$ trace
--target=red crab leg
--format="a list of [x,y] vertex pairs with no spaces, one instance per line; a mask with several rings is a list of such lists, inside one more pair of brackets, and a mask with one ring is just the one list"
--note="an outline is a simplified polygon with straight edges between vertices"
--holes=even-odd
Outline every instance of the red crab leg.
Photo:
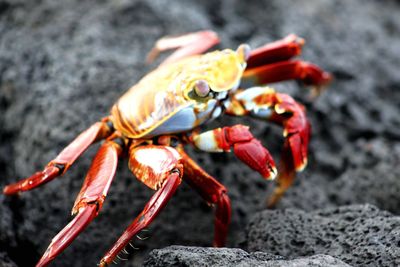
[[129,244],[130,240],[134,238],[136,234],[137,234],[149,225],[166,205],[174,193],[181,182],[181,175],[176,172],[170,174],[166,179],[164,183],[160,189],[154,194],[143,210],[128,227],[122,235],[110,250],[106,254],[101,260],[99,266],[103,267],[108,266],[121,251]]
[[35,173],[34,175],[15,183],[7,186],[3,189],[3,193],[7,195],[12,195],[24,191],[28,191],[48,182],[61,175],[64,174],[75,161],[90,145],[99,140],[105,138],[111,134],[112,129],[107,123],[108,119],[107,118],[102,121],[94,124],[78,136],[65,148],[62,151],[58,156],[47,164],[43,171]]
[[214,178],[207,173],[184,152],[182,148],[179,151],[183,158],[184,164],[185,181],[195,189],[202,197],[206,201],[210,204],[216,204],[214,230],[214,239],[213,246],[217,247],[221,247],[225,245],[231,217],[231,206],[229,197],[227,194],[227,189]]
[[193,135],[193,144],[198,148],[204,151],[213,152],[217,152],[230,151],[231,147],[232,147],[235,154],[238,158],[252,169],[258,171],[265,179],[274,179],[277,173],[274,161],[267,149],[261,144],[261,142],[254,137],[247,126],[241,125],[237,125],[229,127],[219,128],[197,135]]
[[285,94],[277,93],[269,87],[256,87],[238,92],[232,99],[232,104],[227,110],[227,114],[241,116],[250,114],[255,117],[272,121],[284,127],[283,133],[285,140],[279,172],[278,179],[278,186],[270,200],[268,206],[270,207],[274,206],[282,195],[292,184],[295,177],[295,173],[303,170],[307,163],[308,147],[311,130],[310,124],[306,116],[305,109],[302,105],[298,103],[291,97]]
[[285,61],[293,57],[300,55],[302,47],[304,44],[304,39],[301,38],[293,34],[291,34],[281,40],[276,41],[272,43],[268,43],[261,47],[252,50],[250,56],[247,61],[247,70],[252,69],[256,67],[281,61]]
[[37,265],[37,267],[46,266],[70,244],[86,227],[97,215],[102,207],[103,203],[108,191],[110,185],[114,177],[118,161],[118,156],[122,153],[122,148],[117,144],[111,141],[106,141],[100,148],[95,157],[92,163],[80,192],[75,202],[72,213],[77,214],[73,220],[60,232],[53,238],[51,243]]
[[212,31],[201,31],[199,32],[190,33],[178,36],[167,36],[162,38],[157,41],[153,49],[149,53],[147,57],[147,63],[153,62],[158,56],[161,52],[174,49],[178,49],[164,60],[161,64],[165,64],[173,62],[186,57],[194,55],[201,54],[206,51],[213,46],[219,43],[219,39],[216,33]]
[[255,68],[246,69],[243,75],[242,79],[242,83],[247,87],[253,85],[264,84],[278,82],[282,81],[295,79],[296,80],[300,80],[307,85],[313,85],[317,87],[321,87],[327,85],[332,79],[331,75],[321,69],[317,66],[311,63],[298,60],[293,60],[291,61],[284,61],[257,67]]
[[131,170],[137,177],[141,181],[152,189],[158,190],[152,197],[146,205],[144,209],[128,227],[112,248],[108,251],[101,261],[99,266],[106,266],[111,263],[114,259],[129,243],[132,238],[149,225],[166,205],[174,193],[181,182],[181,178],[183,173],[182,159],[179,153],[173,148],[167,146],[153,145],[142,146],[136,147],[132,145],[129,151],[129,166]]

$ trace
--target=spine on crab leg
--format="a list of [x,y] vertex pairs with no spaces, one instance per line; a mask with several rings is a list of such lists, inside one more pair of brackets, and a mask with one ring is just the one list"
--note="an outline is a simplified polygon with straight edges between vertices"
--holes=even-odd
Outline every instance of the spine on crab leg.
[[62,151],[57,157],[48,163],[44,170],[36,173],[28,178],[7,186],[3,189],[3,193],[7,195],[12,195],[24,191],[28,191],[48,182],[65,173],[81,154],[93,143],[110,135],[113,127],[108,124],[108,120],[107,118],[100,122],[96,123],[82,133],[64,149]]
[[301,38],[294,34],[291,34],[284,38],[284,39],[269,43],[261,47],[255,49],[251,51],[250,55],[247,61],[247,69],[250,69],[264,65],[287,60],[293,57],[300,55],[302,48],[304,44],[304,39]]
[[75,202],[72,213],[76,215],[72,221],[60,232],[53,238],[51,243],[42,257],[36,266],[39,267],[46,266],[72,242],[88,225],[97,215],[102,207],[103,203],[108,191],[110,185],[114,177],[118,161],[118,156],[122,153],[122,148],[117,144],[111,141],[106,141],[100,148],[95,157],[92,163],[80,192]]
[[271,121],[283,126],[283,134],[285,139],[277,182],[278,186],[268,202],[268,207],[273,207],[277,202],[286,190],[290,187],[294,180],[296,172],[302,171],[305,167],[307,163],[308,147],[311,131],[311,127],[306,115],[305,108],[291,97],[285,94],[277,93],[272,89],[267,87],[257,87],[239,91],[233,98],[231,106],[227,110],[227,114],[239,116],[247,115],[251,115],[258,118]]
[[213,246],[217,247],[221,247],[225,245],[231,218],[231,205],[229,197],[227,194],[227,189],[214,178],[207,173],[184,152],[182,148],[179,151],[183,158],[184,164],[185,181],[199,193],[206,202],[216,206],[214,228],[214,237]]
[[105,255],[100,262],[99,266],[103,267],[108,266],[129,243],[133,238],[150,224],[164,207],[173,195],[177,188],[181,182],[181,175],[176,172],[169,174],[162,186],[153,196],[147,204],[144,209],[128,227],[122,235],[110,250]]
[[229,127],[219,128],[199,134],[193,136],[193,144],[199,149],[209,152],[229,152],[232,147],[236,156],[247,165],[261,174],[265,179],[274,179],[277,173],[274,161],[267,149],[261,144],[261,142],[254,137],[247,126],[241,125],[236,125]]

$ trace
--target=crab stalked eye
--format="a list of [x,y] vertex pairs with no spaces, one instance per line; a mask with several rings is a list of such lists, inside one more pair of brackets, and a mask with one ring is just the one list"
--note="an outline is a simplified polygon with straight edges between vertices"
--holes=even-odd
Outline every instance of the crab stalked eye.
[[197,80],[194,86],[195,93],[200,97],[204,97],[208,96],[210,92],[210,88],[207,82],[203,80]]
[[237,49],[236,51],[240,59],[241,59],[243,63],[247,61],[250,56],[251,50],[250,46],[247,44],[241,44]]

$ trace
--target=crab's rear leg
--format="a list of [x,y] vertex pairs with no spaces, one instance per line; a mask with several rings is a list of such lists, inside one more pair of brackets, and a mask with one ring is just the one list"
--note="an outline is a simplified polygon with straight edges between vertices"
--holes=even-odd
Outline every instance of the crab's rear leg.
[[214,178],[207,173],[186,154],[181,147],[179,151],[183,158],[184,165],[185,181],[195,189],[207,203],[211,204],[216,206],[214,228],[214,238],[213,245],[216,247],[221,247],[225,245],[229,226],[231,217],[231,207],[230,200],[227,194],[227,189]]
[[288,188],[292,185],[296,172],[302,171],[307,164],[308,146],[311,130],[310,124],[306,116],[304,107],[288,95],[275,92],[273,89],[266,87],[255,87],[243,91],[239,91],[232,99],[231,105],[227,108],[227,114],[239,116],[250,115],[262,119],[272,121],[284,127],[283,133],[285,140],[279,171],[278,179],[278,185],[268,202],[268,207],[273,207]]
[[173,148],[166,146],[147,145],[137,147],[131,146],[129,153],[129,167],[138,179],[151,188],[157,191],[151,198],[142,211],[132,222],[113,246],[100,261],[100,266],[108,266],[129,243],[137,234],[149,225],[166,205],[180,184],[183,173],[182,159],[178,152]]
[[316,65],[311,63],[299,60],[293,60],[289,61],[284,61],[248,69],[245,70],[242,79],[242,85],[246,87],[261,84],[265,84],[289,80],[301,80],[304,84],[312,86],[318,90],[328,84],[332,79],[331,75],[320,68]]
[[81,154],[92,144],[97,141],[107,137],[113,132],[113,126],[107,117],[100,122],[94,124],[78,136],[65,148],[62,151],[56,158],[49,162],[43,170],[23,180],[7,186],[3,189],[3,193],[7,195],[12,195],[24,191],[28,191],[48,182],[65,173]]
[[211,31],[200,31],[198,32],[190,33],[178,36],[166,36],[158,40],[155,45],[149,53],[147,57],[147,63],[153,62],[158,56],[162,52],[170,50],[177,49],[168,57],[160,64],[167,64],[189,56],[201,54],[209,49],[215,45],[219,43],[219,38],[215,32]]
[[46,266],[72,242],[86,227],[97,215],[102,206],[115,173],[118,161],[118,158],[122,151],[122,149],[120,145],[113,141],[106,141],[102,145],[94,158],[79,194],[75,202],[72,213],[76,215],[74,219],[60,232],[53,238],[51,243],[37,265],[37,267],[42,266]]
[[269,64],[288,60],[292,58],[301,54],[302,48],[305,42],[303,39],[294,34],[291,34],[286,37],[280,40],[270,43],[268,43],[262,46],[252,50],[248,59],[247,60],[247,70],[253,69],[257,67],[262,66]]
[[316,65],[311,63],[299,60],[292,60],[290,59],[300,54],[305,41],[293,34],[281,40],[271,43],[265,45],[252,51],[247,61],[247,66],[242,79],[242,86],[249,87],[256,85],[278,82],[288,80],[299,80],[307,85],[311,85],[316,89],[315,92],[317,93],[332,80],[332,76],[328,73],[324,71]]

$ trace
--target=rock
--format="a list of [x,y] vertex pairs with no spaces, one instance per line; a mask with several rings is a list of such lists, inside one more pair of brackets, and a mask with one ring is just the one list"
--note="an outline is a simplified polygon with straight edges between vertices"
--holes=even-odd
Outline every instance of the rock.
[[262,252],[255,252],[249,253],[237,248],[213,248],[193,247],[171,246],[166,248],[153,250],[149,255],[148,259],[145,261],[144,266],[150,267],[179,266],[204,267],[208,266],[219,267],[240,266],[242,267],[249,266],[272,267],[287,267],[305,266],[319,267],[317,266],[346,267],[349,265],[328,255],[317,255],[310,257],[291,260],[286,260],[282,257]]
[[[111,106],[122,93],[156,65],[145,66],[145,55],[160,36],[212,28],[222,36],[222,47],[236,47],[244,41],[255,47],[294,32],[308,40],[303,53],[304,60],[315,62],[335,75],[337,80],[313,103],[307,99],[307,91],[292,82],[274,85],[279,90],[290,93],[306,105],[313,128],[308,167],[281,201],[278,208],[299,208],[310,211],[323,207],[368,202],[399,215],[400,204],[398,176],[400,128],[399,105],[400,33],[399,3],[395,1],[341,1],[337,0],[259,1],[180,1],[176,0],[134,1],[123,0],[92,2],[73,0],[58,1],[0,0],[0,187],[30,175],[40,169],[79,133],[107,114]],[[63,177],[36,190],[12,198],[0,196],[0,245],[18,266],[33,266],[44,252],[50,241],[70,220],[70,211],[97,146],[93,146]],[[94,266],[143,207],[153,192],[135,179],[128,170],[126,160],[121,160],[117,174],[100,215],[54,263],[58,266]],[[151,238],[139,244],[142,250],[126,264],[139,265],[150,250],[174,244],[204,246],[211,246],[213,231],[213,211],[189,186],[183,184],[169,204],[150,227]],[[239,246],[243,240],[243,232],[250,216],[264,207],[264,199],[273,186],[229,154],[210,155],[189,150],[193,158],[227,187],[232,201],[232,221],[227,246]],[[224,117],[209,125],[207,129],[239,123],[250,125],[252,130],[278,160],[283,140],[281,129],[270,124],[243,118]]]
[[15,267],[17,266],[9,257],[6,252],[0,252],[0,266],[3,267]]
[[249,223],[247,241],[247,247],[249,251],[262,251],[290,258],[320,254],[326,254],[337,258],[353,266],[400,266],[400,217],[394,215],[370,205],[353,205],[335,208],[319,210],[309,213],[293,209],[264,211],[255,215]]

